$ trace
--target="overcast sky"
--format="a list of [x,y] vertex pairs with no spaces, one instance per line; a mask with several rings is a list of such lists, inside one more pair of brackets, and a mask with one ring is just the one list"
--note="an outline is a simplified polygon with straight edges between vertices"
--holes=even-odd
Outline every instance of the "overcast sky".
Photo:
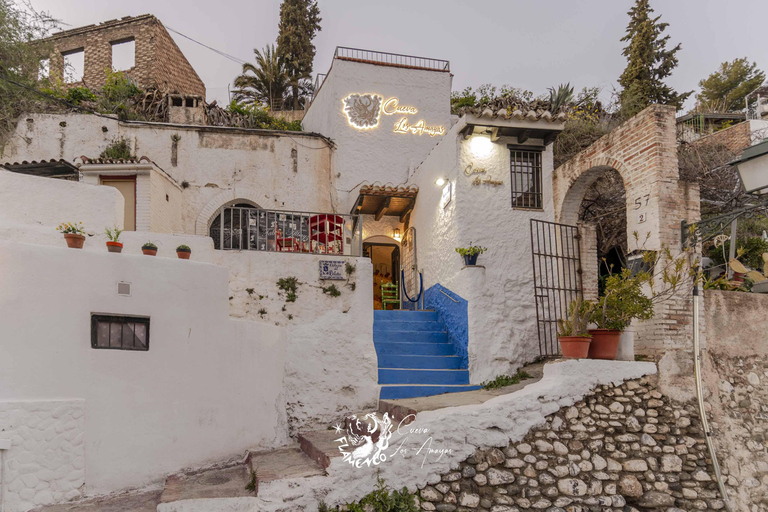
[[[600,86],[608,97],[625,65],[621,41],[633,0],[557,0],[541,1],[503,0],[468,1],[448,0],[319,0],[323,27],[315,40],[317,51],[313,74],[327,71],[336,45],[450,60],[454,91],[484,83],[508,84],[541,94],[550,86],[569,81],[578,90],[586,86]],[[168,27],[240,59],[253,61],[252,48],[261,48],[276,40],[280,0],[142,0],[122,1],[86,0],[31,0],[36,9],[45,10],[71,28],[130,15],[154,14]],[[678,67],[668,82],[679,91],[696,90],[698,81],[714,71],[720,62],[746,56],[764,70],[768,69],[768,0],[652,0],[651,4],[668,24],[672,43],[682,43]],[[209,100],[227,101],[227,85],[240,71],[240,65],[178,35],[170,33],[207,86]]]

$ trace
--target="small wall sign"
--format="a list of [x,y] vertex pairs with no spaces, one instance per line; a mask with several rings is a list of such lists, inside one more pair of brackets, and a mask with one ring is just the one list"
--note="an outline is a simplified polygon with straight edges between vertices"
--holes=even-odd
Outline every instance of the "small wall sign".
[[344,280],[344,261],[326,260],[321,260],[319,263],[319,279],[324,280]]
[[639,213],[638,216],[638,223],[642,223],[646,222],[647,218],[647,214],[645,213]]
[[452,199],[452,182],[448,181],[442,189],[441,206],[444,210],[450,203]]

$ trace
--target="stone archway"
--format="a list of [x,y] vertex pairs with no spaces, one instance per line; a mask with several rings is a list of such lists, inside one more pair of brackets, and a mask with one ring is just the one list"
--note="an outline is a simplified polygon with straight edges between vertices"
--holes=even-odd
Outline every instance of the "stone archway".
[[[556,222],[577,224],[579,209],[588,187],[607,169],[615,169],[620,175],[625,185],[627,208],[627,243],[629,252],[636,249],[657,250],[666,247],[675,255],[682,250],[680,238],[680,221],[692,222],[699,219],[699,194],[697,185],[680,181],[678,171],[675,114],[675,109],[669,106],[653,105],[627,121],[556,169],[553,174],[553,195]],[[680,294],[657,309],[656,320],[644,323],[642,332],[638,332],[641,347],[648,353],[658,355],[673,347],[678,349],[687,342],[689,335],[689,296]],[[582,262],[596,257],[596,234],[590,226],[582,226]],[[595,298],[597,294],[597,270],[585,267],[583,277],[585,298]],[[638,233],[641,242],[635,242],[634,232]]]
[[244,187],[239,187],[235,190],[226,190],[219,193],[207,202],[198,215],[195,226],[195,234],[203,236],[208,236],[211,223],[218,213],[222,206],[239,202],[252,204],[256,207],[259,207],[256,198],[260,195],[256,189]]

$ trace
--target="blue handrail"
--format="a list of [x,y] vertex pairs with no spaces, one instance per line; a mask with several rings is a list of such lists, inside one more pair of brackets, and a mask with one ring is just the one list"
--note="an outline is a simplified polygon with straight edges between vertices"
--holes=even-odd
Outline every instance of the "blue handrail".
[[404,270],[401,270],[401,287],[405,296],[407,300],[413,303],[417,303],[420,299],[423,292],[423,276],[421,272],[419,272],[420,284],[419,290],[418,294],[415,299],[412,299],[408,296],[405,285]]

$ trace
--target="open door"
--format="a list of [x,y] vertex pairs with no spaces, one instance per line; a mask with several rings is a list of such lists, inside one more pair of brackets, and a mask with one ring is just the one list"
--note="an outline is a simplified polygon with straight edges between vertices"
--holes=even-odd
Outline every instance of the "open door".
[[118,189],[123,196],[124,200],[124,231],[136,231],[136,176],[114,177],[109,177],[102,177],[100,180],[101,185],[110,186]]

